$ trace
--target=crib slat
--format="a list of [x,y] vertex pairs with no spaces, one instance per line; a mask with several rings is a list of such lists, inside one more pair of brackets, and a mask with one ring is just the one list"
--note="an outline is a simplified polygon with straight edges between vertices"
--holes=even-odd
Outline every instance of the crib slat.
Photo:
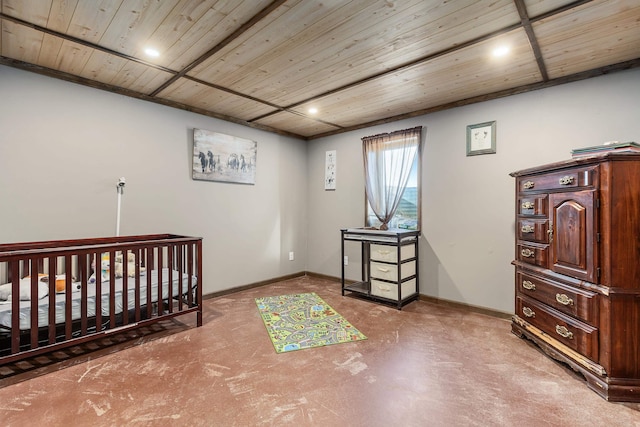
[[[56,296],[56,284],[55,280],[57,263],[56,262],[56,257],[48,257],[49,284],[48,303],[48,343],[51,344],[55,343],[56,339],[56,331],[55,312],[56,308],[55,304]],[[51,285],[53,282],[53,286]]]
[[146,298],[145,302],[146,306],[146,312],[147,318],[151,318],[152,314],[151,293],[152,289],[152,270],[149,269],[155,266],[153,253],[155,248],[148,248],[147,253],[147,279]]
[[122,304],[123,308],[122,312],[123,320],[122,320],[125,325],[129,323],[128,296],[128,279],[129,281],[128,255],[129,251],[123,251],[123,266],[122,279],[123,283],[122,298]]
[[30,280],[31,293],[30,304],[31,307],[30,312],[30,344],[32,349],[37,348],[38,346],[38,308],[39,286],[39,282],[40,264],[38,259],[31,259]]
[[[94,266],[95,284],[95,295],[94,299],[95,309],[96,325],[97,331],[102,331],[102,298],[100,297],[102,294],[102,278],[100,262],[101,262],[101,254],[97,252],[92,253]],[[88,293],[88,289],[84,290],[85,286],[83,286],[83,291]]]
[[176,249],[177,257],[177,267],[179,274],[178,282],[179,290],[178,307],[178,311],[181,311],[183,308],[183,297],[184,293],[183,286],[183,269],[184,247],[182,244],[178,244]]
[[168,307],[168,312],[173,314],[173,272],[174,268],[173,261],[173,248],[167,246],[168,265],[169,269],[168,270],[168,293],[167,297]]
[[[162,291],[163,283],[163,258],[162,254],[163,250],[163,246],[158,249],[158,263],[157,270],[158,274],[157,281],[157,310],[159,315],[163,313],[163,295]],[[148,296],[151,298],[151,295]]]
[[[73,324],[72,313],[72,291],[71,287],[65,288],[65,339],[68,340],[72,338],[72,328]],[[72,275],[72,268],[71,255],[66,255],[64,258],[64,263],[65,275],[71,277]]]
[[193,276],[193,253],[194,247],[191,243],[187,245],[188,251],[187,269],[188,271],[188,288],[187,299],[189,307],[193,306],[193,284],[192,280]]
[[116,327],[116,321],[115,312],[116,314],[115,299],[116,288],[115,277],[115,256],[116,252],[112,250],[109,253],[109,262],[110,266],[109,273],[109,286],[110,290],[109,295],[109,329]]
[[19,274],[20,266],[19,261],[12,261],[10,268],[12,279],[11,278],[12,288],[12,299],[11,303],[12,307],[11,324],[11,353],[18,353],[20,348],[20,327],[19,314],[20,304],[19,298],[20,272]]
[[[136,250],[136,263],[135,286],[135,292],[134,296],[135,300],[135,312],[134,316],[137,323],[141,320],[140,305],[140,295],[141,287],[140,270],[140,266],[143,262],[144,254],[144,250]],[[147,273],[150,274],[150,271]]]

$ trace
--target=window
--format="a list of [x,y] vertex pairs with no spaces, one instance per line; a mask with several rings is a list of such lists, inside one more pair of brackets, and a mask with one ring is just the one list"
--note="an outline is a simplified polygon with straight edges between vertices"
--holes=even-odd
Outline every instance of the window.
[[365,165],[366,195],[366,216],[365,225],[377,227],[381,229],[392,228],[400,228],[414,230],[420,229],[420,157],[421,127],[363,138],[363,150]]

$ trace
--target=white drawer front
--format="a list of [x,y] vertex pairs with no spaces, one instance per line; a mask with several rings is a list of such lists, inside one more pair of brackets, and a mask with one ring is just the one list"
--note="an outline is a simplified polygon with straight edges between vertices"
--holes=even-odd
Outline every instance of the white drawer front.
[[[394,281],[398,281],[398,266],[393,264],[385,264],[372,261],[370,264],[370,273],[372,278],[376,278]],[[411,261],[400,266],[401,270],[401,280],[414,275],[415,275],[415,261]]]
[[[398,285],[396,284],[388,283],[379,281],[375,280],[371,280],[371,294],[377,296],[398,301]],[[400,299],[404,299],[416,292],[416,282],[415,278],[402,283],[401,288],[401,294]]]
[[[370,256],[371,260],[385,261],[390,262],[397,262],[397,247],[393,246],[384,245],[372,244],[370,248]],[[407,245],[401,247],[401,251],[400,255],[402,260],[404,260],[415,257],[415,249],[414,245]]]

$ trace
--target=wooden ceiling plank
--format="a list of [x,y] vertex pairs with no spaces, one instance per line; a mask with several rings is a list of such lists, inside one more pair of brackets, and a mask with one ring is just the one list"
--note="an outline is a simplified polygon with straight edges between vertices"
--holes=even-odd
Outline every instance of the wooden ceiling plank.
[[1,12],[7,16],[16,17],[29,16],[34,24],[42,26],[46,26],[49,16],[53,0],[2,0],[0,3],[2,5]]
[[182,70],[171,79],[154,90],[151,96],[154,96],[170,85],[179,78],[187,74],[188,72],[199,64],[203,62],[230,43],[254,25],[266,17],[271,13],[282,5],[287,0],[275,0],[259,12],[219,43]]
[[78,3],[78,0],[53,0],[50,10],[48,20],[47,18],[46,27],[58,32],[67,32],[76,7]]
[[[261,87],[266,88],[267,92],[256,91],[259,97],[275,99],[280,103],[287,105],[302,98],[300,95],[296,98],[290,96],[297,88],[303,90],[308,98],[327,89],[327,83],[332,82],[328,87],[344,84],[371,75],[374,71],[385,72],[397,65],[406,63],[408,58],[424,56],[425,52],[432,52],[428,46],[431,40],[441,41],[444,45],[445,41],[436,35],[448,26],[445,22],[454,11],[448,2],[446,10],[425,7],[426,2],[418,2],[408,9],[389,17],[385,16],[384,27],[377,22],[372,25],[365,22],[368,15],[362,16],[365,21],[358,20],[354,17],[345,21],[333,31],[327,32],[309,47],[295,38],[297,47],[286,54],[299,59],[293,67],[283,67],[284,60],[274,59],[270,65],[259,69],[260,73],[251,74],[252,82],[245,78],[242,83],[250,85],[261,81]],[[507,17],[507,22],[518,23],[517,13],[511,1],[507,0],[497,5],[499,14]],[[483,19],[489,15],[495,26],[491,29],[499,28],[505,22],[498,20],[494,9],[486,10]],[[277,88],[282,86],[282,82],[287,82],[286,98],[278,97]],[[466,30],[472,30],[478,24],[477,20],[462,22],[459,27],[466,26]],[[403,39],[414,37],[411,42],[412,49],[403,49]],[[455,39],[446,41],[446,47],[459,40]],[[464,28],[455,28],[454,32],[458,31],[463,32]],[[463,2],[452,2],[458,7]],[[480,30],[475,29],[475,37]],[[314,54],[304,54],[305,50]],[[474,5],[478,2],[468,2]],[[344,34],[337,33],[344,30]]]
[[206,12],[196,20],[194,15],[187,18],[194,24],[171,44],[160,44],[164,46],[163,61],[166,55],[170,62],[162,62],[172,69],[181,70],[194,62],[214,46],[218,45],[229,34],[238,29],[238,27],[255,15],[257,10],[261,10],[269,4],[270,0],[228,0],[222,1],[218,0],[214,2]]
[[49,34],[43,34],[43,40],[38,59],[36,63],[39,65],[55,69],[58,65],[57,59],[64,40],[60,38],[53,36]]
[[26,62],[37,63],[43,41],[43,34],[30,28],[17,25],[11,21],[3,20],[3,24],[2,55],[11,58],[20,60]]
[[103,83],[112,84],[115,79],[124,67],[128,60],[99,51],[94,50],[88,59],[80,75],[83,77],[92,79]]
[[95,45],[99,44],[101,39],[113,21],[117,12],[120,8],[123,0],[100,0],[99,2],[88,0],[83,0],[78,3],[75,9],[68,28],[67,35],[86,41]]
[[613,0],[606,3],[593,2],[575,9],[570,12],[545,19],[533,24],[551,77],[556,78],[615,63],[623,62],[640,56],[640,3],[633,0]]
[[150,2],[147,0],[129,0],[120,6],[113,19],[98,42],[99,45],[115,50],[134,57],[141,57],[144,49],[144,44],[174,7],[174,2]]

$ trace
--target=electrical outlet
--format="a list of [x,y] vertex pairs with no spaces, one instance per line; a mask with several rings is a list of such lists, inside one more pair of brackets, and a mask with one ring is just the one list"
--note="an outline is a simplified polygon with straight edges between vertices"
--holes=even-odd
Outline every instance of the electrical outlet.
[[294,259],[294,252],[292,251],[290,252],[289,253],[289,261],[293,261]]
[[344,265],[347,266],[348,264],[348,256],[344,256]]

